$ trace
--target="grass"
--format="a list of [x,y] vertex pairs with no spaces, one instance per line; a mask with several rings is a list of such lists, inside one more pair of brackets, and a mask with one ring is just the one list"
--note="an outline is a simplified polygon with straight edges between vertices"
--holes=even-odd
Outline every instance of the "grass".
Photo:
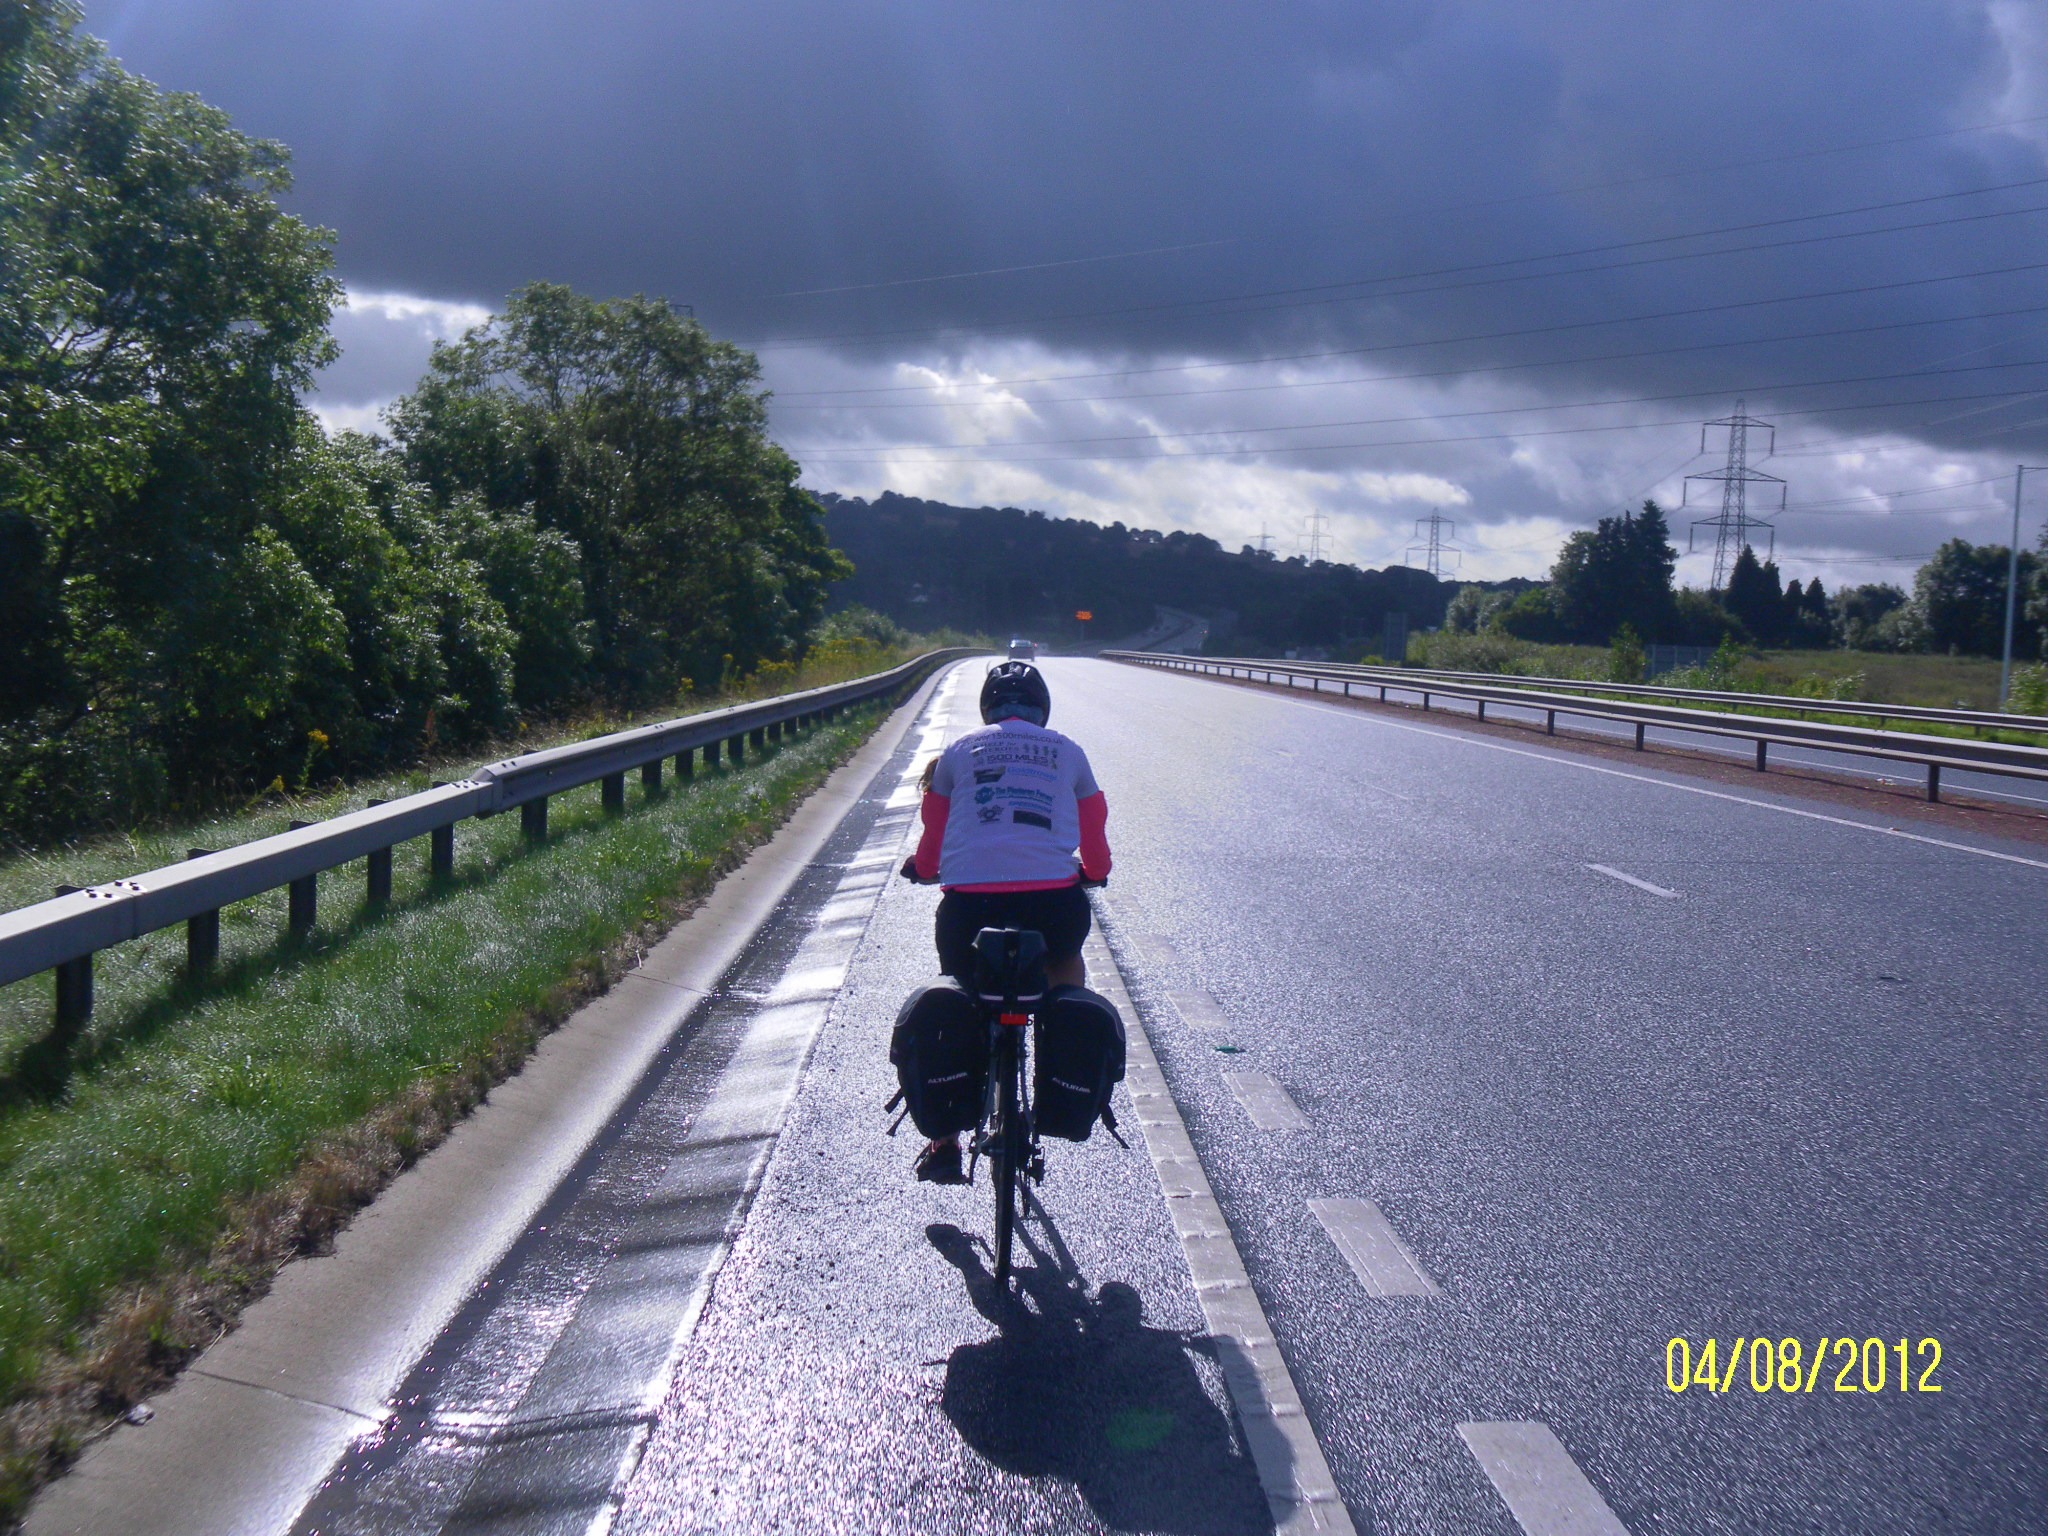
[[[521,1061],[538,1039],[759,841],[872,730],[880,712],[871,709],[647,799],[634,789],[625,816],[604,816],[595,786],[554,799],[548,844],[526,849],[515,815],[462,823],[453,882],[429,884],[424,838],[397,850],[394,905],[379,915],[362,907],[360,866],[321,877],[322,925],[302,940],[285,938],[281,895],[224,912],[221,967],[204,982],[184,979],[178,929],[121,946],[102,957],[97,1014],[67,1066],[50,1063],[28,1041],[49,1024],[47,977],[1,990],[0,1201],[0,1522],[108,1416],[135,1400],[213,1336],[292,1253],[314,1247]],[[256,835],[273,811],[185,835]],[[164,851],[144,838],[118,850],[146,862]]]
[[[1870,652],[1797,650],[1752,652],[1726,678],[1696,667],[1648,680],[1657,686],[1799,696],[1830,702],[1992,710],[1996,707],[2000,664],[1987,658]],[[1584,681],[1607,681],[1612,654],[1606,648],[1569,645],[1539,645],[1494,633],[1471,635],[1438,633],[1414,637],[1409,655],[1413,664],[1443,669]],[[1936,723],[1885,719],[1886,729],[1957,738],[1984,739],[2033,746],[2048,745],[2042,733],[2001,729],[1979,730]],[[1879,718],[1845,709],[1824,714],[1761,706],[1725,706],[1702,700],[1697,707],[1776,718],[1799,718],[1876,727]],[[1645,699],[1650,702],[1688,706],[1685,700]]]

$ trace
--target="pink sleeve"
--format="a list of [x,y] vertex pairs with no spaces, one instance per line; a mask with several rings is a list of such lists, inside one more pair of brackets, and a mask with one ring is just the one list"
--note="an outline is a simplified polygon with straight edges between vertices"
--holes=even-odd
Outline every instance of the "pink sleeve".
[[925,880],[936,879],[940,872],[940,857],[950,810],[950,798],[933,792],[926,792],[921,805],[922,832],[915,857],[919,878]]
[[1106,834],[1107,808],[1105,795],[1100,791],[1078,801],[1080,828],[1080,852],[1082,871],[1085,878],[1092,880],[1107,879],[1111,869],[1111,853]]

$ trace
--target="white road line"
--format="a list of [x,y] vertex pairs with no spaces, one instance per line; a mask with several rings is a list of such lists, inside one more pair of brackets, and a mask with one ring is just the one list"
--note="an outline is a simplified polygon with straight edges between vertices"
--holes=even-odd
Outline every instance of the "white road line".
[[1365,1198],[1312,1198],[1307,1204],[1337,1247],[1361,1284],[1375,1297],[1434,1297],[1441,1293],[1374,1202]]
[[1586,870],[1606,876],[1662,898],[1676,899],[1679,893],[1656,885],[1603,864],[1589,863],[1583,866]]
[[1460,1423],[1459,1431],[1527,1536],[1630,1536],[1626,1530],[1547,1425],[1537,1422]]
[[1269,1075],[1257,1072],[1231,1072],[1223,1074],[1225,1082],[1256,1127],[1263,1130],[1292,1131],[1309,1129],[1311,1123],[1282,1085]]
[[1169,989],[1166,996],[1176,1010],[1189,1025],[1199,1029],[1226,1032],[1234,1030],[1234,1024],[1209,992],[1199,989]]
[[2017,855],[1803,809],[1592,763],[1568,755],[1530,750],[1480,738],[1407,724],[1354,710],[1293,700],[1297,705],[1363,724],[1408,732],[1555,764],[1751,807],[2047,871],[2048,861]]
[[1091,982],[1119,1008],[1127,1027],[1127,1074],[1125,1084],[1186,1259],[1203,1316],[1279,1536],[1355,1536],[1355,1529],[1237,1248],[1108,947],[1098,929],[1089,937],[1086,952]]
[[1175,944],[1162,936],[1147,934],[1133,936],[1133,941],[1148,966],[1165,974],[1162,979],[1177,975],[1185,969],[1186,963]]

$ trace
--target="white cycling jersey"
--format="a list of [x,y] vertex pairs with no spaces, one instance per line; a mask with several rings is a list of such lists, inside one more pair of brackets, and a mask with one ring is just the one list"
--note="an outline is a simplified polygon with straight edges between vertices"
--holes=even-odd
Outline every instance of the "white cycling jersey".
[[1082,839],[1078,803],[1101,792],[1081,746],[1057,732],[1012,717],[963,735],[944,750],[935,769],[932,790],[949,801],[940,856],[939,882],[946,887],[1022,885],[1071,881],[1078,876],[1077,848]]

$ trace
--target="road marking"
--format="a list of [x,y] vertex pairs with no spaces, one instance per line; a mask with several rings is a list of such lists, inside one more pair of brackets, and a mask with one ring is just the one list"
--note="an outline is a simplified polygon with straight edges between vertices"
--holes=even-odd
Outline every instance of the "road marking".
[[1582,866],[1587,870],[1606,876],[1662,898],[1676,899],[1679,893],[1656,885],[1603,864],[1591,863]]
[[1562,754],[1535,751],[1458,733],[1426,728],[1334,706],[1294,700],[1300,706],[1359,723],[1418,734],[1664,788],[1856,830],[1868,832],[2047,871],[2048,862],[1948,840],[1793,807],[1593,763]]
[[1276,1536],[1355,1536],[1355,1529],[1239,1253],[1108,946],[1098,924],[1085,950],[1092,983],[1120,1010],[1127,1026],[1127,1070],[1125,1085],[1182,1247],[1208,1330],[1275,1525]]
[[1527,1536],[1630,1536],[1625,1528],[1546,1424],[1538,1422],[1461,1423],[1458,1430]]
[[1283,1086],[1267,1074],[1255,1072],[1232,1072],[1223,1074],[1224,1080],[1256,1127],[1263,1130],[1292,1131],[1309,1129],[1310,1123]]
[[1362,1285],[1375,1297],[1434,1297],[1441,1293],[1374,1202],[1363,1198],[1317,1198],[1307,1203]]
[[1134,935],[1132,941],[1143,959],[1151,968],[1169,974],[1182,972],[1185,968],[1185,961],[1175,944],[1162,936],[1147,934]]
[[1200,989],[1170,989],[1167,993],[1168,1000],[1187,1023],[1195,1028],[1228,1032],[1236,1027],[1210,993]]

